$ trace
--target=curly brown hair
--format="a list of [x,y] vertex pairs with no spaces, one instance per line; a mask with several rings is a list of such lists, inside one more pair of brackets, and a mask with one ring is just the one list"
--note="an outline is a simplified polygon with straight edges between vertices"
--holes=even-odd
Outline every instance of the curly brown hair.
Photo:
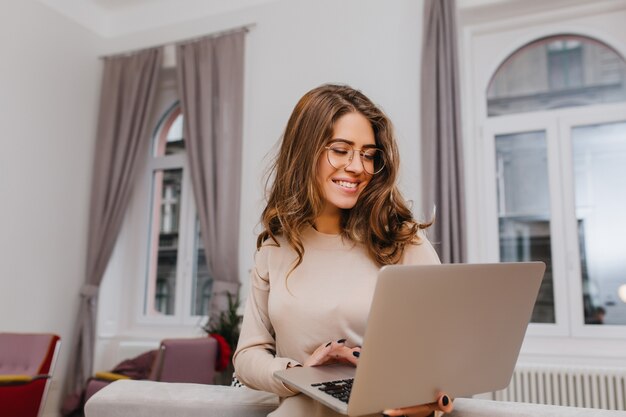
[[[374,174],[352,209],[342,210],[341,226],[344,238],[364,244],[370,257],[380,266],[399,262],[407,244],[419,242],[418,231],[427,227],[432,223],[422,224],[415,221],[407,204],[396,186],[399,164],[399,155],[391,121],[372,101],[359,91],[348,86],[327,84],[307,92],[296,105],[289,119],[283,135],[279,152],[269,170],[267,204],[262,214],[261,223],[264,229],[257,238],[257,249],[269,238],[278,246],[277,236],[283,236],[299,257],[292,270],[302,263],[304,248],[301,237],[304,228],[313,224],[324,205],[323,193],[316,178],[317,163],[333,133],[333,126],[339,118],[348,113],[357,112],[368,118],[374,131],[376,146],[383,151],[385,164],[381,172]],[[270,177],[273,181],[269,187]]]

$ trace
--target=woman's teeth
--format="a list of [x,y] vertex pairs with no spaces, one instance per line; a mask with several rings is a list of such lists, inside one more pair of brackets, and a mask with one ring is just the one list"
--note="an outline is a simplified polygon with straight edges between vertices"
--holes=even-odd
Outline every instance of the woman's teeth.
[[334,182],[343,187],[350,188],[356,188],[358,184],[353,182],[341,181],[336,181]]

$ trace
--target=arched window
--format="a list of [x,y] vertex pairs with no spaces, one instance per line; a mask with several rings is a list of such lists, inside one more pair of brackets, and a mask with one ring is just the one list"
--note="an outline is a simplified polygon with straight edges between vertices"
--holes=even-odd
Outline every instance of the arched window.
[[626,101],[626,63],[618,53],[604,43],[594,39],[577,35],[555,35],[536,40],[520,48],[513,53],[502,63],[493,76],[487,91],[487,100],[488,116],[493,116],[614,102]]
[[558,324],[569,315],[575,327],[602,324],[626,324],[626,298],[619,298],[626,290],[626,254],[620,241],[626,226],[623,209],[626,205],[626,192],[623,184],[626,172],[626,61],[613,48],[594,38],[577,35],[563,34],[537,39],[516,50],[503,61],[491,78],[484,96],[486,107],[485,131],[488,166],[494,205],[492,217],[496,224],[498,241],[488,249],[502,261],[543,260],[548,266],[532,318],[533,323]]
[[144,314],[148,316],[179,316],[184,322],[184,317],[206,315],[203,298],[197,299],[196,293],[210,298],[211,281],[206,263],[189,177],[186,167],[186,150],[183,132],[184,118],[177,100],[160,116],[154,131],[151,153],[147,168],[151,178],[150,185],[149,225],[147,271],[144,304]]

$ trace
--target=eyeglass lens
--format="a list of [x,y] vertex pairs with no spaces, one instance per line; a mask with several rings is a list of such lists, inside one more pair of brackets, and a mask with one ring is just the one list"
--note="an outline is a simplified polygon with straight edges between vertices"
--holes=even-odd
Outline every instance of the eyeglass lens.
[[[353,158],[355,151],[351,145],[346,143],[337,143],[331,145],[326,148],[329,162],[334,168],[339,169],[344,168],[350,164]],[[362,164],[365,171],[370,174],[375,174],[381,171],[384,166],[384,161],[382,151],[376,148],[365,148],[358,151]]]

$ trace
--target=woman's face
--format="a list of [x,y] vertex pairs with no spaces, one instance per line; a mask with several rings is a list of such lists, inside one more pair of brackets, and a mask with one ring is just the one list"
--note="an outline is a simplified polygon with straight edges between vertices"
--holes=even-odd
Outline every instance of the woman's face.
[[336,162],[334,167],[329,161],[329,151],[325,150],[319,158],[317,166],[317,179],[323,191],[323,197],[325,201],[325,205],[322,215],[329,216],[340,216],[341,209],[350,209],[354,207],[360,195],[371,179],[372,175],[367,173],[364,169],[363,162],[359,154],[359,150],[376,146],[374,131],[368,119],[360,113],[352,112],[344,115],[337,120],[334,126],[332,139],[325,145],[341,144],[342,149],[349,149],[350,144],[355,151],[351,162],[344,166]]

